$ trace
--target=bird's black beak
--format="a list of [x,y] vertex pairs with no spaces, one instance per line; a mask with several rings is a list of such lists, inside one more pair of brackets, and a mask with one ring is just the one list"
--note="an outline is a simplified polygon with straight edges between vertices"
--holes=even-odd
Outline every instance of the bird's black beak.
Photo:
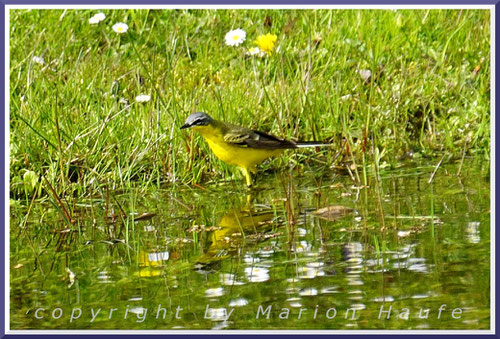
[[179,128],[181,129],[185,129],[191,127],[190,125],[186,123],[185,125],[184,123],[184,125]]

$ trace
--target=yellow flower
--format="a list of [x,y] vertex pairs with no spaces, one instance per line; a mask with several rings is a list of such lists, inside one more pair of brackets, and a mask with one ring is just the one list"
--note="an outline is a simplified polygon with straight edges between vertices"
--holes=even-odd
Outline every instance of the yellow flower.
[[277,40],[277,36],[273,34],[269,34],[261,35],[253,42],[258,46],[260,50],[269,54],[271,54],[271,53],[275,46],[275,44]]

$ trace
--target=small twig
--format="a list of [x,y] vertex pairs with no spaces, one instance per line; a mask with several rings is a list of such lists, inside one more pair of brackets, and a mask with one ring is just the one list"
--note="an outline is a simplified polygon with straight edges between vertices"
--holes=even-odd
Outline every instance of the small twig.
[[50,183],[43,173],[42,174],[42,175],[44,179],[55,198],[59,204],[67,220],[72,224],[73,224],[76,222],[71,216],[67,210],[63,203]]
[[111,196],[118,206],[122,214],[121,217],[123,222],[125,221],[124,219],[127,215],[127,214],[119,202],[113,194]]
[[172,199],[179,204],[185,208],[189,211],[192,211],[193,209],[193,208],[185,204],[181,201],[173,196],[171,196]]
[[428,181],[428,184],[432,183],[433,180],[436,173],[442,162],[443,161],[446,154],[447,153],[443,154],[443,155],[440,160],[436,166],[436,167],[430,177]]

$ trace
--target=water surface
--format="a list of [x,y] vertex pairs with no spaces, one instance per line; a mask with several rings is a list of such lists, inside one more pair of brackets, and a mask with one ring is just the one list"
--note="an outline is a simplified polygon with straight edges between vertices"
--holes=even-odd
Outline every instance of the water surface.
[[489,172],[484,164],[468,159],[459,172],[459,163],[442,165],[429,183],[436,164],[409,164],[393,170],[381,170],[379,185],[368,171],[369,187],[356,184],[348,174],[310,170],[283,174],[261,173],[257,187],[248,191],[239,180],[190,188],[184,185],[151,191],[109,191],[109,196],[89,198],[74,206],[76,223],[70,227],[55,207],[47,202],[35,203],[24,228],[20,227],[27,208],[11,208],[10,329],[490,329],[490,191]]

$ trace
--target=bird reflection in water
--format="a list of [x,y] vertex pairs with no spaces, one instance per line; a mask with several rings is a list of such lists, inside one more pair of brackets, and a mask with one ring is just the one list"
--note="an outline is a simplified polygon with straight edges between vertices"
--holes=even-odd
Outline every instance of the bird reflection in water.
[[149,253],[141,250],[139,254],[139,261],[140,269],[138,273],[142,277],[153,277],[162,275],[164,262],[168,261],[170,257],[170,253],[168,251],[160,252],[151,252]]
[[251,198],[247,197],[247,203],[244,207],[234,208],[227,211],[222,217],[218,224],[209,235],[209,239],[210,245],[206,251],[197,261],[197,268],[204,271],[209,267],[213,269],[215,264],[238,253],[242,246],[249,243],[262,241],[277,236],[277,233],[269,233],[280,224],[277,211],[269,206],[261,205],[255,205],[251,202]]

